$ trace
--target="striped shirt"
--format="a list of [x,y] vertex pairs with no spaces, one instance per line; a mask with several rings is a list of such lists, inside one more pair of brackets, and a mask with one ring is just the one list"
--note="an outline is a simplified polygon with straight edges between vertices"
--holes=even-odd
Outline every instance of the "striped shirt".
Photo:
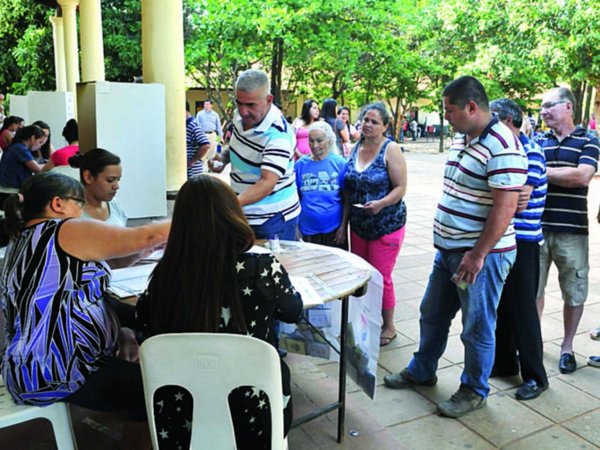
[[273,104],[267,114],[260,124],[244,131],[240,115],[236,112],[233,122],[234,123],[233,134],[230,142],[231,186],[238,195],[256,183],[261,178],[261,170],[266,170],[276,174],[279,178],[272,192],[258,202],[242,207],[250,225],[260,225],[280,212],[286,221],[297,217],[300,212],[299,200],[295,184],[294,165],[292,158],[295,145],[295,137],[293,128],[288,124],[280,110]]
[[[588,234],[588,214],[587,201],[588,187],[568,188],[549,183],[546,201],[546,206],[542,218],[542,228],[547,231],[580,234]],[[566,167],[576,168],[583,164],[590,165],[597,170],[599,151],[598,139],[587,137],[584,128],[576,128],[572,133],[559,142],[556,136],[551,132],[545,133],[537,138],[538,143],[544,150],[547,168]]]
[[[473,248],[481,235],[493,203],[492,189],[511,191],[519,191],[526,181],[527,161],[519,140],[506,126],[498,122],[497,118],[493,118],[479,137],[467,142],[467,135],[456,134],[450,149],[445,169],[443,185],[443,194],[437,208],[434,220],[434,246],[439,249],[449,251],[465,251]],[[516,248],[514,227],[512,223],[494,246],[492,252],[508,251]]]
[[[194,118],[190,116],[186,120],[186,145],[187,161],[189,161],[196,155],[198,148],[210,143],[208,139]],[[198,160],[192,165],[187,167],[187,177],[188,179],[194,176],[200,175],[203,171],[203,164],[202,160]]]
[[519,139],[526,153],[528,162],[527,179],[525,185],[534,186],[526,209],[520,213],[515,214],[514,223],[517,239],[522,241],[543,243],[543,236],[541,224],[541,219],[545,203],[547,188],[546,165],[544,154],[540,147],[521,132]]

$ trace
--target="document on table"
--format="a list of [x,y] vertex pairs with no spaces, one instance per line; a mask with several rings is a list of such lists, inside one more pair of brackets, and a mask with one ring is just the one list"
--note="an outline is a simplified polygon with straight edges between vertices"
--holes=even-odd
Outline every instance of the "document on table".
[[145,264],[112,270],[112,277],[108,290],[118,297],[123,298],[129,297],[141,294],[147,287],[149,277],[156,264]]
[[155,250],[150,254],[144,257],[139,261],[143,262],[157,262],[161,260],[163,256],[164,252],[164,248],[158,248],[160,249]]
[[290,280],[297,292],[299,292],[302,298],[304,307],[305,309],[320,305],[323,305],[323,301],[308,279],[304,277],[298,276],[290,276]]

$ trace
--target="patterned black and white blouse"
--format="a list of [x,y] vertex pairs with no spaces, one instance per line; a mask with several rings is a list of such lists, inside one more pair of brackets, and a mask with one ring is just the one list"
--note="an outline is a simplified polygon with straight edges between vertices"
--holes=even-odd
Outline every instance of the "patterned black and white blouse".
[[[303,309],[302,300],[291,284],[288,274],[278,260],[271,253],[263,253],[252,249],[238,257],[236,268],[246,326],[248,335],[252,336],[273,344],[273,324],[276,319],[293,324],[300,319]],[[267,397],[263,392],[251,386],[243,386],[231,392],[229,400],[238,448],[251,449],[270,448],[270,414]],[[180,386],[165,386],[156,392],[154,398],[155,419],[161,449],[188,449],[191,435],[192,399],[188,392]],[[284,431],[286,435],[291,423],[292,406],[289,369],[285,363],[281,361],[284,402]],[[148,296],[142,295],[137,304],[137,318],[150,334],[157,334],[148,329],[149,305]],[[220,330],[225,333],[237,333],[231,326],[229,308],[223,306],[220,324]]]

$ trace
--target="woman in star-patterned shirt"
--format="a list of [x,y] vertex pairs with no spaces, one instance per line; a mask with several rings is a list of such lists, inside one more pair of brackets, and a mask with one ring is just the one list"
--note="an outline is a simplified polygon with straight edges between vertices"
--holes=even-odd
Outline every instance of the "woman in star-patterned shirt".
[[[244,216],[236,196],[230,187],[215,177],[202,175],[188,180],[179,191],[175,205],[171,231],[164,255],[154,271],[147,290],[140,298],[136,306],[138,319],[148,335],[182,332],[217,332],[245,334],[273,343],[273,321],[278,320],[293,323],[300,319],[303,307],[301,299],[292,286],[287,273],[280,263],[272,254],[253,246],[254,235]],[[243,386],[231,392],[229,400],[238,448],[258,449],[270,447],[270,415],[267,397],[263,392],[251,386]],[[177,386],[167,386],[154,393],[154,407],[161,448],[188,448],[191,434],[192,398],[184,388]],[[284,402],[284,434],[290,429],[292,409],[289,368],[281,361]]]

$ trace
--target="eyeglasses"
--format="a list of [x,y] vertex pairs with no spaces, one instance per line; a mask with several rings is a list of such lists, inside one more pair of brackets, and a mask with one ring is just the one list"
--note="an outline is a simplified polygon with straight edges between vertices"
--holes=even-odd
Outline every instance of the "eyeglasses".
[[72,200],[77,203],[80,207],[80,208],[84,208],[86,205],[86,201],[84,198],[69,196],[65,196],[67,197],[60,197],[63,198],[65,200]]
[[568,103],[567,101],[558,101],[552,102],[554,101],[550,101],[540,105],[540,110],[545,109],[550,109],[559,104]]

